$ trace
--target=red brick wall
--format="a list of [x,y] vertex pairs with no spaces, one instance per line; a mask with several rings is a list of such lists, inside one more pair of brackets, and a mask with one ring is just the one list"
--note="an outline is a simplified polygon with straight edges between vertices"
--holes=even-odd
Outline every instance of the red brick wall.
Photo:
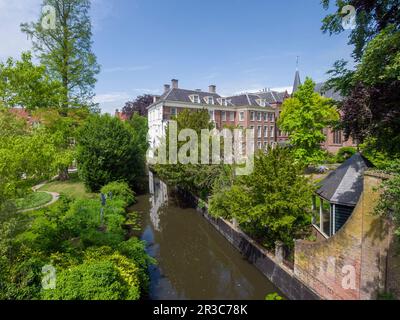
[[[327,240],[316,242],[297,241],[295,247],[295,274],[300,280],[319,294],[322,298],[336,300],[355,300],[376,299],[379,292],[385,290],[387,253],[391,240],[389,232],[389,227],[386,220],[375,215],[374,208],[379,197],[376,187],[383,181],[379,176],[366,174],[364,184],[364,192],[352,216],[342,229],[334,236]],[[344,288],[343,283],[346,278],[346,266],[353,267],[355,272],[355,288]]]

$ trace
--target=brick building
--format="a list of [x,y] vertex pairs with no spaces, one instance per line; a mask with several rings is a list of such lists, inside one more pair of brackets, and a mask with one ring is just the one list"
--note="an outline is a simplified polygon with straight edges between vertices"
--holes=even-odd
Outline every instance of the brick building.
[[[245,129],[255,129],[255,149],[263,149],[274,143],[283,143],[289,141],[287,133],[281,131],[277,125],[284,100],[291,97],[287,92],[278,92],[267,89],[256,93],[245,93],[238,95],[225,97],[218,94],[216,85],[210,85],[207,91],[180,89],[178,80],[173,79],[170,84],[164,85],[163,95],[154,97],[154,103],[148,107],[149,131],[151,146],[156,147],[161,138],[165,133],[166,125],[171,118],[186,109],[193,110],[205,109],[209,111],[211,118],[218,130],[228,126],[236,126]],[[352,140],[345,141],[342,132],[326,128],[325,133],[327,137],[323,147],[331,153],[336,153],[342,146],[355,146]],[[342,97],[332,90],[323,92],[323,84],[317,84],[316,91],[328,98],[341,101]],[[301,84],[300,73],[296,71],[293,89],[293,93],[297,91]],[[117,111],[117,116],[123,118],[122,114]]]

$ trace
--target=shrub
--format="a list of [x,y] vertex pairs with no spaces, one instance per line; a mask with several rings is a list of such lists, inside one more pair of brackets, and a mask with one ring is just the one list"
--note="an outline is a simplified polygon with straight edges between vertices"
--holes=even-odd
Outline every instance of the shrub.
[[124,201],[126,207],[131,205],[136,201],[134,192],[130,189],[128,184],[125,182],[112,182],[101,188],[101,192],[106,195],[112,194],[112,199],[116,199]]
[[344,162],[350,158],[355,154],[357,153],[357,150],[355,148],[351,147],[344,147],[340,149],[336,157],[336,161],[339,163],[343,163]]
[[110,261],[89,261],[78,266],[63,270],[57,273],[57,284],[56,289],[43,291],[43,298],[46,300],[119,300],[124,299],[128,290],[127,285],[122,278],[114,263]]

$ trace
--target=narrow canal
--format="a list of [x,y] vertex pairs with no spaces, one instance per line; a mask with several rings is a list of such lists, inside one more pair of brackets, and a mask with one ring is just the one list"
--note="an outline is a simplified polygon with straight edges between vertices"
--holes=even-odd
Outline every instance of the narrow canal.
[[138,196],[138,203],[130,209],[140,213],[142,227],[141,236],[148,244],[148,253],[158,261],[158,265],[151,268],[150,298],[154,300],[166,299],[191,300],[205,299],[254,300],[263,300],[268,293],[279,292],[256,268],[245,260],[236,249],[205,220],[195,209],[183,205],[179,196],[170,192],[165,184],[150,173],[149,182],[149,195]]

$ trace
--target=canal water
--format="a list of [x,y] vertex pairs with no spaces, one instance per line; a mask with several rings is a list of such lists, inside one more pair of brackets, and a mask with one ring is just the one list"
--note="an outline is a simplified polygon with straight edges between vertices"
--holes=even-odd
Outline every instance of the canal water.
[[280,292],[254,266],[247,262],[235,248],[220,234],[193,208],[189,207],[161,181],[150,173],[149,182],[149,194],[142,196],[138,196],[138,203],[130,209],[140,214],[142,227],[141,238],[147,242],[147,252],[157,260],[158,264],[150,268],[150,299],[157,300],[168,300],[175,299],[182,300],[217,299],[240,300],[263,300],[268,293]]

